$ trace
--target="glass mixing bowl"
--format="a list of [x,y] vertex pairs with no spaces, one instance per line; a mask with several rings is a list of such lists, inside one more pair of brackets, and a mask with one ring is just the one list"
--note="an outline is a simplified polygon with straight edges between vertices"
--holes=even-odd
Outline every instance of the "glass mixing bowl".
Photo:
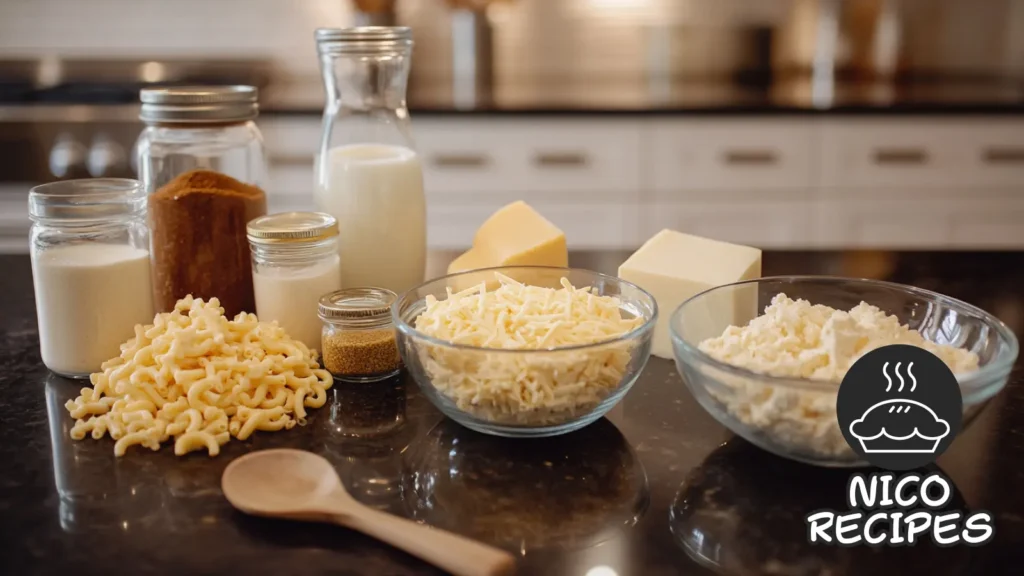
[[[426,396],[446,415],[466,427],[483,433],[513,437],[538,437],[558,435],[584,427],[603,416],[625,395],[638,378],[648,359],[652,333],[657,317],[657,306],[652,296],[635,285],[614,277],[582,269],[546,267],[499,267],[454,274],[430,281],[403,294],[392,306],[392,314],[397,331],[399,349],[405,365]],[[415,320],[426,308],[426,297],[446,299],[448,288],[457,290],[488,282],[488,290],[497,286],[496,272],[528,285],[561,289],[560,279],[565,278],[576,288],[590,287],[594,294],[619,298],[622,315],[643,319],[639,326],[620,337],[590,344],[542,349],[499,349],[456,344],[429,336],[415,328]]]
[[700,342],[721,335],[729,325],[743,326],[760,313],[778,293],[846,311],[864,301],[899,319],[900,323],[920,332],[926,340],[971,350],[979,356],[979,370],[956,375],[962,392],[964,415],[962,429],[966,428],[985,404],[1005,386],[1018,354],[1018,342],[1011,330],[994,316],[974,306],[931,291],[883,281],[831,277],[791,276],[773,277],[725,285],[702,292],[679,305],[669,322],[677,367],[685,383],[701,405],[723,425],[759,447],[784,457],[816,465],[836,467],[866,465],[846,443],[836,419],[835,405],[839,383],[764,375],[718,361],[698,349]]

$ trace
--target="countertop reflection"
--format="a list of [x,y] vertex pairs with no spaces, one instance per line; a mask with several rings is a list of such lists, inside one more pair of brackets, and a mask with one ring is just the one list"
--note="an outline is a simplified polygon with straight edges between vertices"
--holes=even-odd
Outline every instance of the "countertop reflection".
[[649,498],[646,474],[638,458],[618,429],[604,418],[578,433],[532,442],[488,436],[466,429],[445,419],[412,445],[405,460],[404,489],[406,506],[413,518],[486,541],[526,556],[538,550],[551,549],[571,550],[595,546],[634,526],[647,509]]
[[[888,548],[862,549],[814,545],[807,542],[807,529],[803,521],[808,514],[821,509],[848,510],[845,497],[850,470],[818,468],[774,457],[744,441],[738,439],[730,441],[710,454],[683,482],[670,509],[670,527],[676,539],[692,559],[720,574],[749,575],[772,573],[792,575],[918,573],[936,575],[981,573],[980,558],[986,549],[962,546],[942,548],[922,544],[905,550]],[[954,492],[951,501],[942,511],[965,510],[966,504],[960,492]],[[942,472],[940,467],[920,472]]]

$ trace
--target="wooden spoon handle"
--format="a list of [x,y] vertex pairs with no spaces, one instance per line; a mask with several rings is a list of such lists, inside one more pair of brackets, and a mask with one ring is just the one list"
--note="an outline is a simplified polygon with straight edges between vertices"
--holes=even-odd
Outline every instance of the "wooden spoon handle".
[[346,514],[336,517],[337,523],[353,528],[399,548],[456,576],[505,576],[513,573],[515,562],[513,555],[500,549],[448,532],[417,523],[363,506],[355,506],[346,510]]

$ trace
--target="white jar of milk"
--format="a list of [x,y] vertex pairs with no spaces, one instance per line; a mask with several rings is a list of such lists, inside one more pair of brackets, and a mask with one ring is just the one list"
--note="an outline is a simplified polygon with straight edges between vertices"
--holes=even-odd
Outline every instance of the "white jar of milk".
[[101,178],[56,182],[35,187],[29,192],[29,214],[33,222],[31,233],[31,258],[42,361],[50,370],[64,376],[84,378],[100,370],[102,363],[120,355],[120,345],[135,336],[134,325],[152,323],[154,317],[148,232],[145,222],[146,196],[139,182],[130,179]]
[[335,217],[339,227],[339,249],[342,287],[381,287],[400,293],[421,283],[424,278],[426,258],[426,206],[420,160],[413,146],[405,97],[412,45],[411,29],[403,27],[358,27],[342,29],[318,29],[316,36],[326,94],[322,140],[316,164],[315,201],[318,209]]
[[337,245],[338,226],[335,218],[329,214],[314,212],[288,212],[263,216],[250,221],[246,228],[252,256],[252,273],[257,318],[262,321],[276,321],[293,338],[302,342],[310,349],[320,350],[322,324],[318,312],[321,297],[340,288],[340,261]]

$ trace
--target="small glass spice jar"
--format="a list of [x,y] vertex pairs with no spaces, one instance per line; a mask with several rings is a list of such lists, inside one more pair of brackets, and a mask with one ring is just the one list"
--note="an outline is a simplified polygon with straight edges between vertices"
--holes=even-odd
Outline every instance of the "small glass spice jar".
[[319,302],[318,313],[323,323],[321,350],[324,367],[338,380],[354,382],[376,382],[399,374],[401,361],[397,346],[395,331],[389,308],[398,297],[394,292],[383,288],[363,287],[342,289],[323,296]]
[[322,325],[317,313],[320,297],[341,288],[340,260],[337,249],[338,227],[336,219],[328,214],[315,212],[288,212],[259,217],[247,223],[247,231],[252,257],[253,282],[257,317],[262,321],[277,321],[290,336],[302,342],[310,349],[320,349]]

